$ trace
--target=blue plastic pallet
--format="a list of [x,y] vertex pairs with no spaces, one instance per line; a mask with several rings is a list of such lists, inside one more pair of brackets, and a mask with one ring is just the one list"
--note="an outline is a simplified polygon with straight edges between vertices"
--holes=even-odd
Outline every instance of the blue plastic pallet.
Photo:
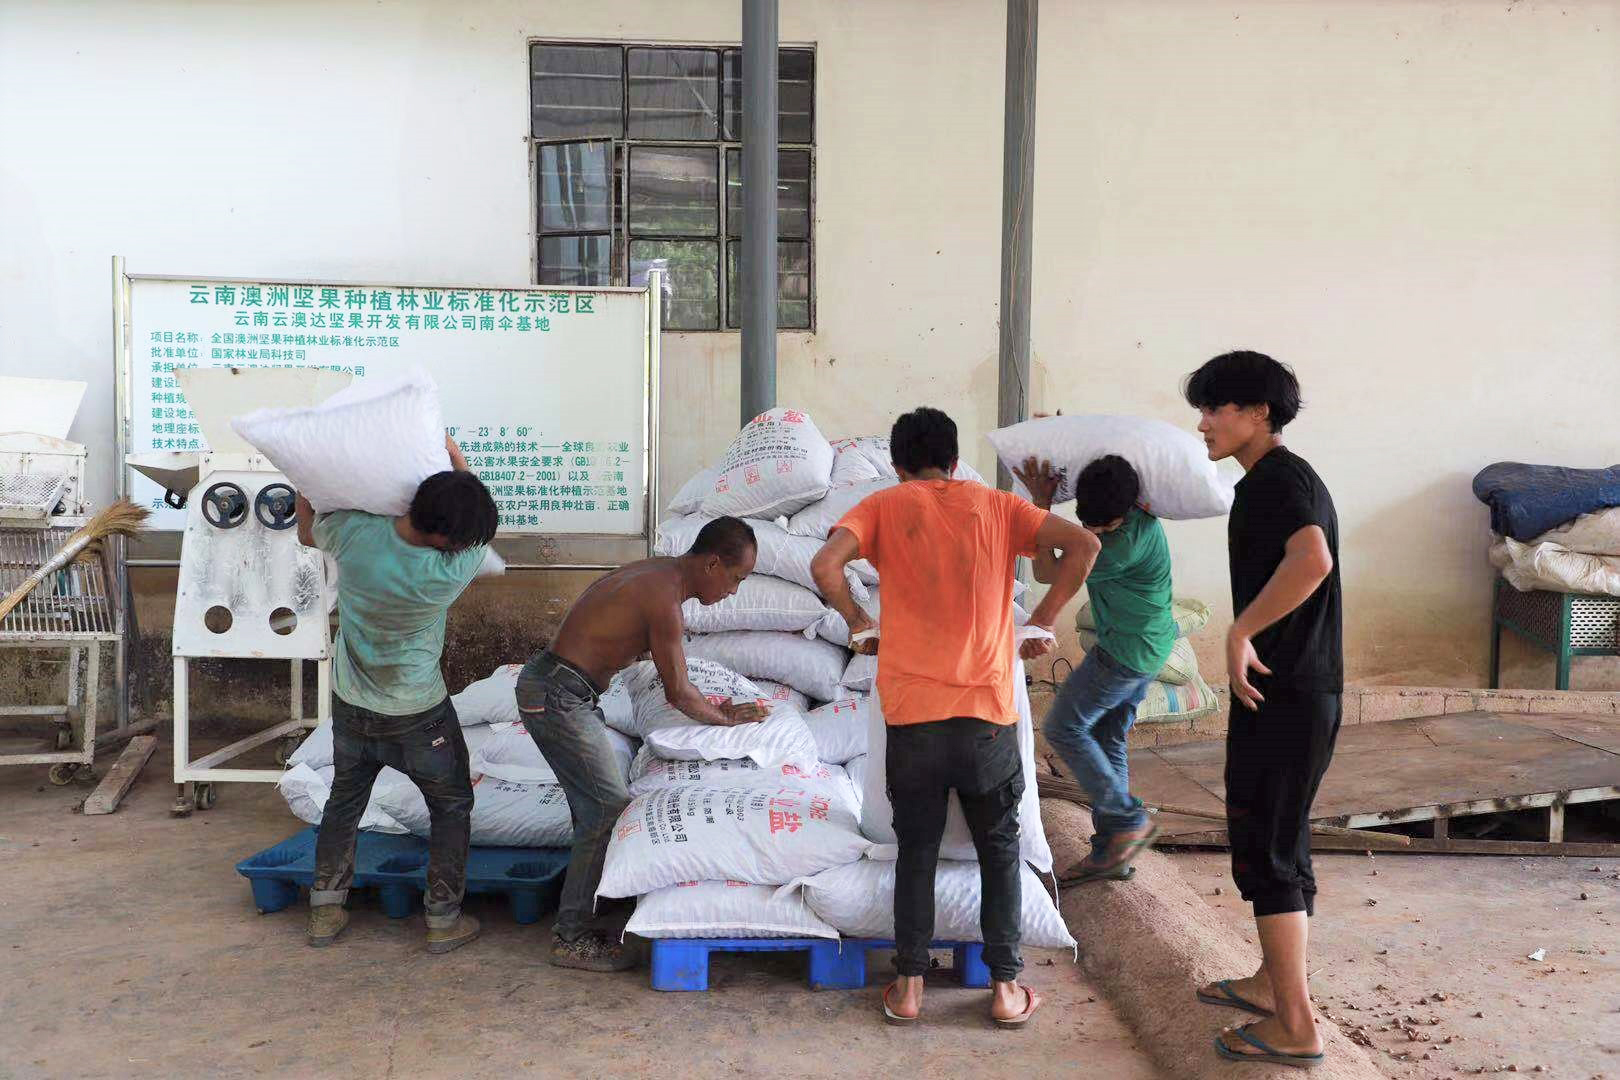
[[[467,893],[507,895],[515,922],[532,925],[557,904],[570,854],[567,848],[510,848],[473,846],[468,853]],[[415,837],[362,832],[358,837],[353,885],[377,888],[383,910],[390,918],[404,918],[420,907],[429,856],[428,841]],[[237,872],[249,880],[256,908],[263,914],[282,910],[299,900],[299,888],[313,882],[317,828],[310,827],[236,864]]]
[[[653,941],[651,956],[651,985],[657,991],[707,991],[710,955],[720,952],[808,952],[809,965],[808,979],[811,989],[856,989],[866,985],[866,953],[873,948],[894,948],[894,942],[872,939],[660,939]],[[982,943],[935,942],[933,947],[953,949],[953,965],[965,987],[986,989],[991,983],[989,970],[983,959]]]

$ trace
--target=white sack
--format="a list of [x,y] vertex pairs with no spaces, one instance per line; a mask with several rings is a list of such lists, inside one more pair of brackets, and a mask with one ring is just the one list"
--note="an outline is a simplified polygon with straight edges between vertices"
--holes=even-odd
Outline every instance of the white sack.
[[[301,764],[307,765],[316,770],[333,765],[335,752],[332,721],[328,719],[314,727],[286,761],[289,768]],[[462,735],[471,755],[491,736],[489,728],[483,724],[462,728]]]
[[1490,562],[1513,587],[1521,591],[1539,590],[1602,595],[1620,595],[1620,507],[1585,514],[1526,543],[1496,535],[1489,551]]
[[805,721],[815,739],[821,760],[828,763],[842,764],[867,753],[869,737],[870,717],[869,698],[851,696],[832,701],[806,714]]
[[768,702],[788,706],[802,713],[810,708],[808,695],[786,684],[763,678],[751,678],[760,691],[763,698]]
[[694,785],[665,787],[635,798],[617,821],[597,895],[609,897],[639,896],[683,881],[734,880],[773,886],[859,859],[871,845],[858,831],[853,815],[831,795],[814,788],[785,783],[778,788],[731,789]]
[[[784,527],[773,522],[750,519],[747,523],[755,536],[757,552],[753,573],[778,578],[821,594],[811,572],[811,562],[823,545],[817,538],[790,535]],[[663,556],[679,556],[689,550],[703,527],[714,519],[700,514],[669,518],[659,525],[653,554]],[[867,590],[865,582],[854,569],[846,567],[846,579],[857,598],[865,597]]]
[[634,797],[660,788],[693,783],[724,788],[790,787],[821,790],[837,796],[854,816],[859,813],[860,791],[847,772],[838,765],[819,762],[813,770],[802,770],[791,763],[764,770],[751,759],[724,759],[712,761],[673,761],[660,758],[647,747],[643,747],[632,764],[629,791]]
[[852,785],[864,796],[868,761],[868,755],[863,754],[846,762],[844,768]]
[[[487,775],[473,775],[474,804],[471,815],[471,844],[510,847],[567,847],[573,843],[572,820],[565,793],[560,786],[516,783]],[[414,836],[429,837],[431,829],[430,813],[425,800],[413,783],[389,790],[380,800],[380,805]]]
[[[1074,481],[1085,466],[1100,457],[1114,453],[1130,461],[1141,481],[1141,504],[1150,512],[1164,519],[1189,519],[1222,516],[1230,511],[1234,493],[1232,482],[1219,474],[1202,441],[1193,433],[1159,419],[1128,416],[1080,415],[1039,418],[990,432],[987,437],[1007,469],[1020,468],[1028,457],[1050,461],[1060,480],[1054,503],[1074,500]],[[1027,490],[1015,481],[1014,491],[1027,496]]]
[[834,452],[808,415],[798,410],[777,408],[760,415],[744,426],[732,443],[720,465],[716,479],[700,510],[706,515],[766,518],[793,513],[826,494]]
[[[322,818],[335,770],[330,764],[317,769],[306,764],[294,764],[284,773],[278,783],[278,790],[295,816],[307,824],[318,825]],[[371,795],[359,826],[361,830],[403,835],[407,830],[380,806],[380,795],[401,785],[415,791],[414,786],[405,775],[385,766],[374,782]]]
[[479,750],[471,755],[470,770],[473,774],[484,774],[513,783],[547,785],[558,784],[556,773],[540,752],[532,737],[521,723],[501,724]]
[[[1043,873],[1052,871],[1052,858],[1040,815],[1034,749],[1034,736],[1023,662],[1015,658],[1013,674],[1018,721],[1016,727],[1025,785],[1018,813],[1021,835],[1020,849],[1024,860]],[[868,839],[879,845],[894,845],[893,812],[887,789],[886,764],[887,731],[879,696],[875,691],[869,700],[868,759],[863,793],[861,829]],[[955,791],[949,797],[946,826],[940,851],[941,859],[976,860],[977,855]]]
[[418,486],[428,476],[451,469],[436,383],[418,366],[398,378],[370,378],[357,381],[314,407],[260,409],[232,419],[231,428],[263,454],[319,514],[347,508],[391,517],[406,513]]
[[813,914],[800,896],[791,892],[780,896],[774,887],[731,881],[682,882],[641,896],[624,932],[647,938],[837,938],[837,931]]
[[787,522],[787,530],[790,534],[825,540],[836,525],[845,515],[868,496],[896,485],[898,481],[890,479],[881,479],[833,489],[825,497],[794,514]]
[[[863,859],[849,865],[834,867],[799,883],[807,906],[846,937],[893,941],[895,935],[894,916],[895,863]],[[981,895],[980,868],[976,862],[939,861],[935,875],[935,941],[983,942],[980,919]],[[1031,947],[1075,947],[1075,942],[1040,879],[1027,867],[1021,867],[1020,944]],[[782,895],[793,895],[792,885],[777,891]]]
[[[805,632],[808,637],[812,635],[843,649],[851,647],[850,632],[847,622],[837,610],[829,607],[826,612],[812,629]],[[881,609],[880,590],[874,587],[866,601],[860,601],[859,605],[875,623],[881,623]]]
[[845,651],[825,641],[808,639],[799,634],[784,632],[757,632],[738,631],[694,636],[687,641],[685,648],[688,656],[713,660],[745,676],[784,683],[818,701],[828,701],[840,695],[838,689],[846,663]]
[[840,682],[846,690],[869,693],[874,690],[878,664],[878,655],[852,654]]
[[700,508],[704,499],[712,489],[715,481],[718,477],[718,471],[713,469],[702,469],[684,483],[666,508],[668,512],[675,515],[684,515],[696,513]]
[[694,597],[682,605],[683,622],[691,633],[713,633],[742,630],[802,631],[817,624],[828,609],[820,597],[809,589],[772,577],[753,574],[741,581],[737,593],[713,605],[704,606]]
[[[893,464],[891,444],[889,436],[867,436],[834,440],[832,445],[836,454],[828,485],[833,488],[883,479],[898,480],[898,474]],[[984,484],[983,477],[971,467],[960,461],[952,478]]]
[[801,714],[790,707],[775,708],[767,720],[729,726],[694,724],[661,727],[647,732],[646,747],[665,760],[710,761],[725,759],[750,759],[765,769],[791,764],[802,772],[812,772],[819,763],[815,740]]
[[[640,661],[624,672],[624,684],[633,703],[633,714],[625,726],[614,725],[624,734],[644,739],[649,731],[662,727],[691,725],[694,721],[668,702],[663,681],[653,661]],[[687,658],[687,675],[692,685],[712,703],[720,704],[738,700],[767,700],[757,685],[720,664],[706,660]]]
[[515,693],[517,681],[524,664],[509,664],[499,667],[487,677],[472,683],[451,698],[461,726],[468,727],[485,724],[519,721]]

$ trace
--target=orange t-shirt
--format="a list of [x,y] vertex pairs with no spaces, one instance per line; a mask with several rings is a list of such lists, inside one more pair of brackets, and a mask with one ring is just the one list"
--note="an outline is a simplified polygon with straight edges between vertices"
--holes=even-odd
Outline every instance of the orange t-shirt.
[[856,537],[861,557],[868,559],[881,575],[881,637],[877,686],[888,725],[901,726],[966,716],[1001,724],[1015,724],[1012,601],[1016,556],[1035,554],[1035,536],[1048,514],[1017,496],[968,481],[931,480],[905,482],[865,498],[837,524]]

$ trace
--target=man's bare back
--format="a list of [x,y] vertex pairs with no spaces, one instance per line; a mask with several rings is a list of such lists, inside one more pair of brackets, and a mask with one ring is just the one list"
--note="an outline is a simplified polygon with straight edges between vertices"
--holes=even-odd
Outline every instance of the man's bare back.
[[[753,571],[756,553],[751,532],[745,532],[740,554],[729,560],[716,554],[694,550],[678,557],[653,558],[632,563],[594,582],[575,602],[548,651],[587,675],[602,690],[615,674],[649,652],[663,681],[668,702],[699,723],[726,725],[762,720],[768,714],[763,706],[752,704],[711,704],[691,683],[686,673],[682,603],[691,598],[710,606],[734,594],[742,580]],[[735,521],[734,529],[747,530],[743,522]]]
[[653,558],[629,564],[593,583],[575,602],[551,645],[551,652],[587,673],[599,687],[605,687],[613,675],[652,650],[650,613],[674,608],[678,612],[686,597],[677,558]]

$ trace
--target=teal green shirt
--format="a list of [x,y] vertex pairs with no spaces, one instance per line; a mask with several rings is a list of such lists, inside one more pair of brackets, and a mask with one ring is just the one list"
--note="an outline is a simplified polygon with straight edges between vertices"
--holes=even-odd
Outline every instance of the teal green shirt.
[[318,546],[337,561],[339,626],[333,669],[333,689],[338,697],[353,706],[386,715],[405,715],[424,711],[438,705],[448,694],[440,668],[448,609],[474,577],[487,555],[483,545],[452,554],[406,543],[395,530],[395,518],[354,511],[337,511],[317,517],[312,531]]
[[1156,674],[1168,659],[1178,633],[1172,610],[1171,563],[1166,536],[1158,519],[1139,508],[1132,508],[1119,529],[1101,536],[1101,552],[1086,582],[1095,620],[1099,647],[1122,665],[1145,675]]

